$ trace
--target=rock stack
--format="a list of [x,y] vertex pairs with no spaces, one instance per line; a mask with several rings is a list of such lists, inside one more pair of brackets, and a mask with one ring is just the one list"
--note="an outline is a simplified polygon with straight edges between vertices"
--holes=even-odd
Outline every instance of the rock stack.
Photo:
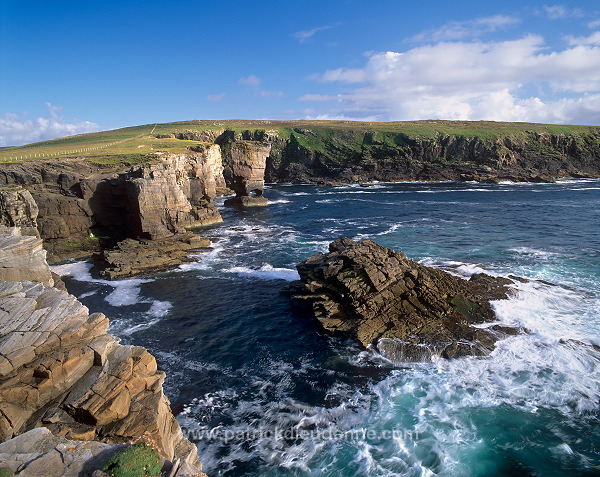
[[230,150],[231,158],[232,177],[233,179],[232,187],[237,196],[224,202],[227,205],[262,206],[269,204],[267,200],[263,195],[266,159],[269,155],[271,148],[269,144],[253,141],[241,141],[233,143]]

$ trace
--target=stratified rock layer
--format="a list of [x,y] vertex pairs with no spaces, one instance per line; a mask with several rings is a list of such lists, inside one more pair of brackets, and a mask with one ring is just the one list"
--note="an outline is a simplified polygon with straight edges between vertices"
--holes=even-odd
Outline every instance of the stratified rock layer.
[[39,237],[37,220],[39,209],[30,192],[19,186],[12,186],[8,187],[0,187],[0,226],[11,227],[19,227],[24,235],[31,235]]
[[161,239],[151,240],[142,240],[126,239],[110,250],[104,250],[95,254],[93,258],[96,264],[100,269],[100,275],[112,279],[159,272],[174,268],[183,263],[195,261],[189,254],[193,252],[199,252],[211,245],[211,241],[207,238],[199,236],[190,232],[186,232]]
[[267,199],[263,197],[266,160],[269,155],[271,148],[269,144],[253,141],[240,141],[234,143],[230,146],[230,150],[232,175],[232,187],[236,194],[235,198],[229,199],[224,203],[227,205],[262,206],[269,204]]
[[3,165],[0,169],[0,225],[15,226],[28,227],[44,239],[46,248],[54,258],[71,255],[74,249],[89,249],[89,239],[91,235],[102,238],[100,245],[110,247],[127,238],[140,239],[161,239],[182,232],[186,229],[216,223],[222,220],[214,202],[217,191],[225,189],[220,148],[217,144],[199,144],[190,152],[178,154],[158,153],[151,163],[133,166],[125,172],[106,170],[81,160],[70,160]]
[[394,361],[423,361],[435,356],[453,358],[468,355],[486,355],[492,350],[496,341],[507,334],[515,334],[516,330],[498,326],[484,328],[472,326],[496,320],[489,300],[505,298],[511,280],[482,274],[474,275],[469,281],[459,278],[437,269],[423,266],[407,258],[405,254],[381,246],[370,240],[358,242],[343,238],[330,244],[330,254],[315,254],[297,266],[301,280],[288,285],[284,291],[290,297],[293,304],[307,311],[317,319],[324,329],[332,334],[351,337],[366,347],[371,347]]
[[22,236],[19,228],[8,228],[0,226],[0,280],[9,281],[32,280],[38,281],[50,286],[54,284],[53,278],[46,261],[46,252],[42,247],[42,241],[38,238],[34,236]]
[[[184,436],[170,409],[170,403],[163,393],[164,372],[158,371],[155,358],[142,347],[120,345],[117,339],[106,333],[109,325],[108,319],[101,313],[91,313],[74,296],[53,287],[31,281],[0,281],[0,441],[4,441],[35,427],[45,426],[56,435],[76,440],[97,440],[110,443],[127,443],[146,433],[152,438],[165,458],[172,460],[179,458],[193,465],[198,465],[196,449]],[[41,240],[33,237],[16,237],[22,240],[20,246],[15,242],[14,246],[0,249],[7,256],[28,254],[32,249],[31,241],[37,241],[36,247],[41,248]],[[23,269],[22,276],[36,281],[39,271]],[[0,235],[0,239],[13,240],[15,236]]]

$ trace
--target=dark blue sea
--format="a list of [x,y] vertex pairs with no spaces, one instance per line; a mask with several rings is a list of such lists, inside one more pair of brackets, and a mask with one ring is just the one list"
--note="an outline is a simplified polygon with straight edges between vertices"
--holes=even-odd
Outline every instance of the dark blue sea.
[[[566,476],[600,476],[600,180],[577,180],[547,184],[403,183],[333,188],[310,185],[274,185],[267,188],[268,208],[220,208],[224,222],[198,231],[216,239],[212,249],[177,270],[155,276],[110,282],[91,277],[88,264],[80,262],[57,267],[70,289],[93,311],[101,311],[111,318],[111,332],[124,342],[147,346],[167,374],[166,391],[186,435],[195,442],[208,476]],[[343,236],[377,241],[429,266],[440,267],[466,278],[477,271],[504,276],[511,274],[550,282],[556,286],[534,281],[515,285],[511,299],[494,303],[501,322],[524,327],[531,332],[500,341],[491,356],[414,364],[392,363],[352,343],[323,335],[313,321],[295,312],[279,291],[290,280],[297,279],[295,264],[326,248],[329,242]]]

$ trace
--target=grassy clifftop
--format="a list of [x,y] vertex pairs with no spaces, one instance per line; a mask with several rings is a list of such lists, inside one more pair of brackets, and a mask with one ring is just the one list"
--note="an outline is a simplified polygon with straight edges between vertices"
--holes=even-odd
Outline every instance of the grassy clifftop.
[[156,157],[156,152],[185,152],[190,147],[198,144],[198,140],[178,139],[173,136],[189,130],[211,132],[215,136],[226,129],[238,133],[259,131],[267,133],[274,133],[283,140],[289,140],[292,136],[299,145],[317,153],[327,154],[332,145],[340,144],[340,151],[362,151],[372,146],[395,148],[401,146],[407,139],[430,140],[444,136],[454,136],[485,141],[494,141],[502,137],[509,137],[517,140],[521,136],[534,134],[545,135],[586,136],[591,133],[597,137],[598,127],[481,121],[476,122],[462,121],[357,122],[351,121],[266,121],[229,120],[225,121],[191,121],[138,126],[80,135],[14,147],[0,148],[0,162],[16,163],[26,161],[76,157],[100,164],[133,164],[149,161]]

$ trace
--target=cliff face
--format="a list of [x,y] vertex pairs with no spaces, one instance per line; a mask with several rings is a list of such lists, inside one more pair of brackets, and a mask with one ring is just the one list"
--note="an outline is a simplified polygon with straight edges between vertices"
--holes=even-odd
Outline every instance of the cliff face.
[[30,235],[39,236],[37,220],[39,209],[30,192],[19,186],[0,188],[0,226],[11,227],[18,227],[23,231],[24,235]]
[[295,128],[290,134],[289,139],[271,138],[272,152],[267,162],[266,177],[267,182],[333,180],[355,182],[371,180],[388,181],[417,180],[474,180],[478,181],[513,180],[540,180],[544,178],[567,177],[600,177],[600,129],[592,129],[587,133],[571,135],[524,132],[487,138],[437,134],[433,137],[420,137],[391,132],[373,132],[359,130],[309,129]]
[[[183,232],[185,228],[203,225],[221,221],[220,215],[214,204],[217,187],[224,188],[223,170],[219,145],[198,146],[195,151],[184,154],[162,154],[154,163],[135,166],[124,172],[109,172],[93,166],[83,161],[66,160],[49,163],[28,163],[4,166],[0,171],[0,185],[11,187],[18,185],[27,190],[20,194],[31,194],[11,200],[6,193],[0,205],[2,223],[6,225],[32,226],[36,223],[47,248],[52,254],[61,255],[66,244],[82,244],[91,234],[107,238],[108,246],[127,238],[159,238]],[[15,209],[14,202],[20,203],[21,210]]]
[[203,154],[171,155],[161,162],[132,169],[124,178],[128,199],[130,236],[154,239],[164,237],[171,234],[184,232],[186,227],[205,225],[221,221],[221,217],[213,202],[216,193],[215,164],[211,164]]
[[[141,347],[120,345],[116,339],[107,334],[108,320],[102,313],[90,313],[76,298],[66,292],[40,282],[40,270],[21,260],[23,256],[31,253],[33,241],[37,250],[41,250],[41,240],[34,237],[0,235],[0,240],[10,242],[10,246],[0,248],[7,257],[14,256],[13,263],[23,263],[16,281],[0,280],[0,441],[4,441],[35,427],[46,427],[56,435],[76,440],[98,440],[110,443],[129,442],[146,433],[154,440],[163,456],[170,460],[182,459],[200,470],[195,446],[185,439],[171,411],[169,402],[163,393],[162,385],[165,375],[158,370],[154,357]],[[42,263],[34,253],[31,258],[37,263]],[[51,272],[44,260],[47,276]]]

